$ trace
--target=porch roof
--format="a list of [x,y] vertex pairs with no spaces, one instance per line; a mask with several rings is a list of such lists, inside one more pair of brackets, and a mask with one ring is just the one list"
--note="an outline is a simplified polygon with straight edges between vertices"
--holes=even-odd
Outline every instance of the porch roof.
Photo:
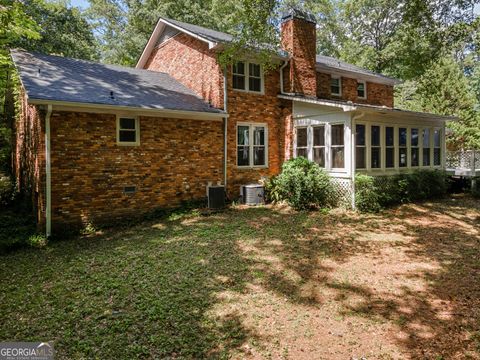
[[344,112],[354,112],[354,111],[380,115],[388,118],[419,119],[437,121],[454,121],[458,120],[458,117],[452,116],[439,115],[430,113],[405,110],[391,107],[356,103],[349,101],[343,101],[317,98],[307,97],[301,95],[281,94],[277,96],[282,99],[295,101],[329,107],[340,109]]

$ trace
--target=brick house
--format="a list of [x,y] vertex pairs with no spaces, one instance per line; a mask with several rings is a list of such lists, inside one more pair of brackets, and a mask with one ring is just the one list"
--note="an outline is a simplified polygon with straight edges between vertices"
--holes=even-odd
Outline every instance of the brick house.
[[11,54],[20,74],[23,91],[22,113],[16,124],[16,150],[14,156],[14,170],[21,190],[31,193],[39,225],[50,234],[52,229],[89,223],[106,223],[142,214],[157,208],[173,206],[180,202],[204,197],[209,184],[223,183],[230,198],[238,197],[240,186],[279,173],[283,162],[291,157],[305,156],[325,169],[340,186],[350,189],[355,172],[385,175],[422,168],[444,168],[445,122],[451,118],[430,114],[405,111],[394,108],[393,90],[396,80],[329,57],[316,55],[316,25],[313,16],[293,10],[281,19],[282,50],[273,60],[277,66],[267,72],[252,58],[239,61],[224,70],[217,61],[217,53],[233,38],[227,34],[161,17],[134,69],[15,50]]

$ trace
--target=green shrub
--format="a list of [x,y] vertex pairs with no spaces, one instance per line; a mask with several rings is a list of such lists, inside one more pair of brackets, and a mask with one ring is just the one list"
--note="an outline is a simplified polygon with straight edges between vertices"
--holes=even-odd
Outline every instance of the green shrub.
[[27,244],[33,247],[41,248],[46,246],[48,242],[47,238],[42,234],[34,234],[29,237],[27,241]]
[[281,201],[282,199],[281,190],[278,184],[277,177],[273,176],[263,181],[263,183],[265,191],[265,201],[267,202],[276,203]]
[[5,206],[9,204],[13,201],[13,199],[15,192],[15,187],[10,176],[4,175],[0,172],[0,204],[1,206]]
[[444,171],[434,170],[418,170],[411,173],[400,174],[392,176],[387,176],[371,177],[363,175],[357,175],[355,180],[356,192],[356,207],[361,211],[365,211],[369,212],[376,211],[382,207],[403,203],[440,197],[446,194],[448,187],[448,178]]
[[357,174],[355,178],[355,205],[358,210],[362,212],[378,212],[381,208],[379,200],[380,200],[374,177],[361,174]]
[[302,157],[300,157],[288,161],[283,164],[281,174],[277,176],[274,182],[276,196],[285,201],[295,209],[300,210],[315,207],[322,207],[328,205],[330,194],[332,190],[329,175],[316,164]]

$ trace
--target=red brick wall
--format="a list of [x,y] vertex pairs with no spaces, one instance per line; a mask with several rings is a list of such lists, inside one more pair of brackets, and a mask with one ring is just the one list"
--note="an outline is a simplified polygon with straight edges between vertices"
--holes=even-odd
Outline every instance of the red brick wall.
[[[258,94],[232,90],[232,76],[230,67],[227,74],[228,92],[228,158],[227,162],[228,184],[228,193],[231,198],[238,197],[240,185],[258,181],[265,176],[270,176],[278,173],[285,157],[285,128],[283,112],[291,113],[291,103],[281,106],[282,102],[277,97],[280,91],[279,76],[278,68],[264,75],[264,94]],[[146,65],[148,69],[168,73],[218,108],[223,108],[223,74],[220,67],[216,61],[215,53],[209,50],[207,44],[182,33],[167,41],[154,51]],[[267,124],[269,138],[268,161],[269,167],[265,169],[249,169],[237,167],[237,135],[236,130],[238,122],[254,122]],[[222,140],[219,144],[223,147]]]
[[22,92],[21,99],[21,111],[15,123],[15,132],[13,162],[13,172],[18,186],[18,190],[26,196],[31,197],[33,208],[38,224],[40,229],[45,222],[45,140],[45,124],[44,120],[45,116],[45,111],[41,111],[38,107],[32,105],[28,105],[25,97]]
[[290,88],[284,90],[288,92],[299,93],[309,96],[316,96],[316,91],[317,87],[316,80],[316,31],[315,24],[298,18],[293,18],[282,23],[281,27],[282,39],[282,46],[291,56],[289,71],[289,80]]
[[186,34],[179,34],[168,40],[155,49],[152,53],[145,67],[146,69],[168,73],[177,80],[188,87],[215,107],[223,108],[223,73],[216,60],[216,55],[213,51],[208,49],[208,44],[192,37]]
[[[223,131],[221,121],[209,121],[140,117],[140,146],[120,146],[116,144],[116,115],[86,113],[54,112],[51,117],[52,195],[52,225],[54,229],[66,224],[109,223],[117,220],[140,215],[156,208],[171,207],[177,205],[183,200],[191,200],[205,197],[207,183],[222,181]],[[124,186],[136,186],[137,192],[132,195],[123,194]]]
[[377,105],[390,107],[394,107],[394,101],[393,86],[369,82],[367,82],[367,99],[360,99],[357,95],[357,80],[352,78],[342,77],[341,81],[342,87],[342,92],[341,96],[337,96],[331,95],[330,86],[330,82],[331,78],[330,74],[317,72],[317,97],[324,99],[328,99],[350,101],[358,103],[363,103],[373,105]]
[[[284,151],[285,145],[284,141],[285,137],[285,132],[284,113],[289,113],[289,105],[282,102],[277,96],[280,90],[279,73],[278,69],[265,73],[264,78],[265,82],[264,87],[264,94],[249,93],[241,91],[237,91],[232,88],[232,78],[231,71],[228,71],[228,110],[229,114],[228,125],[228,183],[229,196],[233,198],[238,197],[240,185],[258,181],[263,177],[268,177],[279,173],[280,169],[285,157]],[[257,168],[251,169],[237,167],[237,122],[242,122],[265,123],[268,127],[268,168],[264,169]]]

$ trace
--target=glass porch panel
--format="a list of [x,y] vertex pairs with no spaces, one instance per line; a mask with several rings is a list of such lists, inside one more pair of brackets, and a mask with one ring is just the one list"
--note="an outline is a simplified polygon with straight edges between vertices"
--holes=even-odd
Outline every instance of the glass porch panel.
[[321,167],[325,167],[325,148],[323,147],[313,148],[313,158],[314,162],[318,164]]
[[356,169],[365,169],[366,167],[366,148],[364,147],[356,147],[355,161],[356,165]]
[[344,147],[333,147],[331,148],[332,156],[332,168],[344,168]]

